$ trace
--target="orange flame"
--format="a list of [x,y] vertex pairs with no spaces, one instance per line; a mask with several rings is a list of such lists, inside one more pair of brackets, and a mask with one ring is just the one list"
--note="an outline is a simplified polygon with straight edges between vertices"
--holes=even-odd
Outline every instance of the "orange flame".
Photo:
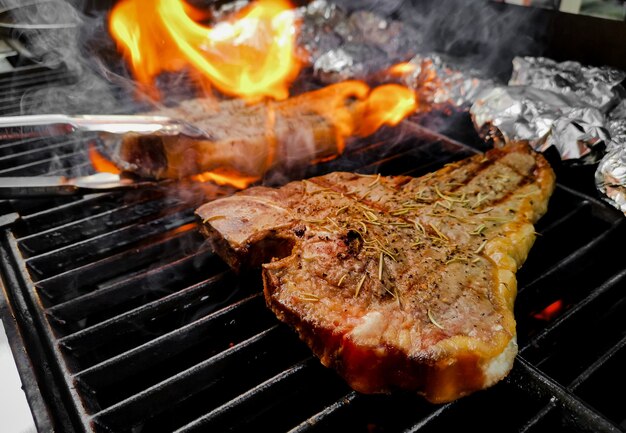
[[387,71],[392,75],[401,77],[408,74],[413,72],[418,68],[415,64],[408,62],[402,62],[404,63],[399,63],[392,66]]
[[[245,98],[249,102],[264,102],[264,136],[267,153],[263,167],[267,170],[280,161],[278,154],[285,137],[276,131],[285,125],[285,118],[309,117],[321,117],[323,125],[314,129],[313,136],[320,144],[319,160],[328,159],[343,151],[347,137],[371,135],[383,125],[394,126],[419,108],[415,91],[398,84],[387,84],[372,88],[363,82],[354,80],[342,82],[288,99],[289,86],[299,73],[300,66],[295,56],[296,12],[287,0],[259,0],[243,9],[230,19],[210,27],[204,24],[205,14],[181,0],[121,0],[113,10],[110,17],[110,31],[129,61],[136,79],[149,87],[161,72],[193,71],[199,75],[202,86],[208,82],[226,95]],[[220,167],[220,171],[213,171],[194,176],[193,180],[204,182],[208,181],[244,188],[257,181],[259,177],[247,177],[234,172],[230,167]],[[397,66],[399,72],[408,70],[408,63]],[[263,169],[250,173],[257,176]],[[269,97],[279,102],[268,101]]]
[[221,185],[232,186],[238,189],[244,189],[261,179],[259,177],[245,176],[230,170],[224,169],[222,170],[209,171],[191,177],[192,180],[200,182],[212,182]]
[[204,26],[196,21],[202,18],[202,13],[180,0],[122,0],[112,11],[109,25],[110,31],[129,60],[136,79],[149,87],[157,75],[165,71],[174,72],[181,71],[191,66],[225,94],[244,97],[250,100],[257,100],[267,97],[283,99],[288,98],[288,87],[298,74],[300,66],[294,55],[296,22],[293,6],[286,0],[261,0],[241,10],[233,20],[221,22],[213,27]]
[[193,229],[197,229],[197,227],[196,223],[189,223],[178,227],[170,232],[171,235],[187,232]]
[[383,125],[395,126],[410,114],[416,111],[417,107],[417,100],[414,91],[406,87],[395,84],[386,84],[374,88],[365,102],[363,122],[357,133],[362,136],[370,135]]
[[95,145],[89,144],[88,155],[94,169],[98,172],[103,172],[116,174],[120,174],[121,170],[114,164],[98,151]]
[[413,90],[397,84],[385,84],[372,89],[362,81],[344,81],[307,94],[307,99],[312,100],[311,109],[323,117],[335,128],[337,147],[340,154],[343,150],[345,139],[350,136],[357,135],[364,137],[370,135],[384,125],[395,126],[418,108],[417,98]]

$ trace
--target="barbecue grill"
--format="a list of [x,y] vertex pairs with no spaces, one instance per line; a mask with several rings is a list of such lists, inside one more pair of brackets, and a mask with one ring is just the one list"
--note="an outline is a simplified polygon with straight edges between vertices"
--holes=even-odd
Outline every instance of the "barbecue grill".
[[[556,431],[626,432],[626,413],[622,400],[612,395],[626,386],[623,366],[626,360],[626,269],[620,254],[626,232],[623,215],[600,200],[593,188],[592,168],[566,166],[548,152],[559,182],[546,214],[537,225],[538,239],[518,276],[519,288],[515,311],[520,351],[510,376],[492,388],[444,405],[433,405],[412,394],[363,395],[351,390],[334,372],[323,367],[292,330],[278,321],[265,306],[259,274],[234,275],[212,251],[197,230],[194,209],[207,200],[233,191],[226,187],[195,188],[190,191],[178,187],[0,201],[0,311],[38,432],[99,432],[291,431],[426,432],[458,429],[523,432]],[[367,173],[421,175],[485,149],[466,118],[447,134],[431,131],[410,118],[395,128],[384,128],[367,139],[352,140],[339,158],[306,168],[305,177],[341,170]],[[93,135],[0,140],[0,176],[87,175],[95,173],[86,151]],[[28,54],[12,51],[11,68],[0,72],[0,115],[13,115],[22,112],[21,97],[26,89],[73,84],[76,78],[66,67],[29,64]]]

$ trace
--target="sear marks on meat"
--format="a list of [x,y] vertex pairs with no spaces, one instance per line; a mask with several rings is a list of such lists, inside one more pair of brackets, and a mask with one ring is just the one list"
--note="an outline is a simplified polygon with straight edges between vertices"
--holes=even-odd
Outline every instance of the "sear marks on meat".
[[203,220],[202,230],[229,265],[235,269],[261,265],[266,303],[280,320],[291,325],[325,365],[336,370],[356,391],[378,393],[401,389],[416,391],[432,402],[446,402],[490,386],[508,374],[517,351],[515,322],[513,310],[517,287],[515,272],[524,262],[535,238],[533,223],[545,213],[556,178],[547,161],[524,144],[515,144],[450,164],[440,170],[420,178],[368,176],[340,172],[288,184],[278,189],[258,187],[201,206],[196,213]]

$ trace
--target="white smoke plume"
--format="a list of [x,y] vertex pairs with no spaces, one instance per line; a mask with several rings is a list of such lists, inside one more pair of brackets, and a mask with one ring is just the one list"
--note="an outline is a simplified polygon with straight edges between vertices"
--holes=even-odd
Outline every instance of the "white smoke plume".
[[82,114],[114,112],[119,110],[115,90],[121,87],[133,87],[134,83],[121,74],[114,72],[110,64],[103,62],[103,53],[114,48],[106,27],[106,12],[89,15],[82,12],[83,0],[66,1],[62,0],[0,0],[0,10],[4,11],[3,19],[15,27],[8,34],[9,38],[20,40],[31,54],[30,60],[52,70],[65,71],[63,75],[69,82],[28,90],[22,99],[21,108],[22,114],[43,113],[69,113]]

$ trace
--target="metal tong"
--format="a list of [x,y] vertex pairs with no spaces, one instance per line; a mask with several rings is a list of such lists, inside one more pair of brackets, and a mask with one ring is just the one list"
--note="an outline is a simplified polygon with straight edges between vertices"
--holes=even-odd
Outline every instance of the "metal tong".
[[[163,116],[119,115],[77,115],[48,114],[44,115],[32,115],[0,117],[0,139],[18,139],[49,136],[64,135],[79,131],[88,131],[113,134],[135,133],[139,134],[182,135],[193,137],[209,137],[206,132],[184,121]],[[51,196],[99,192],[157,186],[164,182],[137,180],[122,175],[107,173],[98,173],[93,175],[73,178],[58,176],[0,177],[0,199]]]
[[36,198],[77,194],[84,194],[143,188],[154,188],[162,185],[168,181],[133,180],[122,175],[102,172],[93,175],[70,178],[62,176],[37,176],[15,177],[0,177],[0,199]]
[[79,115],[45,114],[39,115],[5,116],[0,118],[0,139],[18,139],[69,134],[75,132],[86,131],[116,134],[132,133],[145,134],[174,135],[183,135],[191,137],[209,137],[207,132],[191,124],[178,119],[162,116],[124,115]]

